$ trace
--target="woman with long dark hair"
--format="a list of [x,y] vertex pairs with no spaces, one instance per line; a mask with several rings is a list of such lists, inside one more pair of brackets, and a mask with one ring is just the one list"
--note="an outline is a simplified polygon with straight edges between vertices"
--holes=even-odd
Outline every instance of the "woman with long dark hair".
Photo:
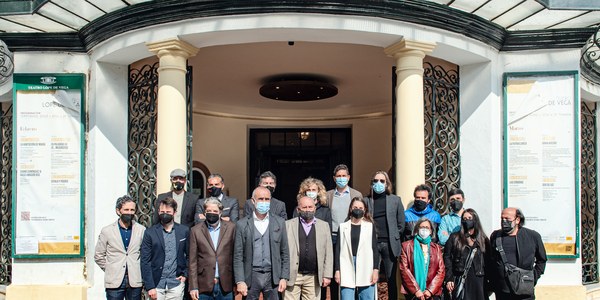
[[486,282],[485,269],[490,247],[490,241],[484,232],[478,215],[475,210],[468,208],[462,213],[461,220],[461,227],[459,231],[451,234],[445,246],[444,253],[444,259],[446,270],[445,285],[453,299],[462,300],[477,300],[489,298],[486,288]]
[[379,261],[379,255],[376,248],[376,235],[372,217],[365,201],[358,197],[356,197],[351,200],[348,213],[348,221],[340,224],[338,234],[338,242],[336,243],[335,278],[340,287],[341,300],[352,300],[356,299],[365,300],[374,300],[376,293],[376,285],[378,278],[379,271],[376,265]]

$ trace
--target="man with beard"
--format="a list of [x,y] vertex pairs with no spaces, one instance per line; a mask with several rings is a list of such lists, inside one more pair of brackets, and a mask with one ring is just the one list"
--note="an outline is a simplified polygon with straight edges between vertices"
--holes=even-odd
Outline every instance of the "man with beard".
[[185,171],[181,169],[175,169],[170,173],[171,191],[165,193],[159,194],[154,204],[153,224],[159,224],[159,216],[158,212],[159,208],[159,204],[163,199],[170,198],[174,199],[178,203],[179,210],[174,217],[175,222],[191,227],[194,225],[194,216],[196,207],[196,203],[199,197],[199,196],[193,193],[185,191],[185,188],[187,180]]
[[321,287],[327,287],[330,283],[333,276],[333,248],[330,236],[330,228],[327,222],[315,218],[315,213],[316,207],[313,199],[307,196],[301,196],[298,202],[298,213],[299,217],[286,221],[286,227],[287,237],[290,254],[290,275],[284,295],[284,300],[305,299],[320,299]]
[[[420,218],[424,217],[430,220],[433,226],[433,232],[437,232],[441,219],[440,214],[434,210],[431,204],[431,199],[432,195],[430,187],[424,184],[416,186],[413,193],[414,199],[412,207],[405,211],[404,241],[412,240],[414,237],[413,233],[415,225]],[[432,240],[436,243],[437,238],[432,235]]]

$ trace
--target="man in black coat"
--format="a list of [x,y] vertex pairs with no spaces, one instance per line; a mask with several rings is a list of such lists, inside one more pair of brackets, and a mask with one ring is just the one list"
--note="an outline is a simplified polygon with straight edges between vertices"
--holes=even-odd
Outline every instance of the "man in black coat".
[[490,269],[491,280],[497,300],[508,300],[535,299],[535,295],[516,295],[509,285],[505,275],[505,265],[498,249],[498,244],[501,243],[503,249],[508,263],[526,270],[533,270],[535,285],[544,272],[547,259],[545,249],[540,234],[533,230],[523,227],[525,223],[525,218],[522,212],[516,208],[510,207],[503,210],[501,215],[502,225],[502,229],[494,231],[490,238],[491,245],[492,265]]

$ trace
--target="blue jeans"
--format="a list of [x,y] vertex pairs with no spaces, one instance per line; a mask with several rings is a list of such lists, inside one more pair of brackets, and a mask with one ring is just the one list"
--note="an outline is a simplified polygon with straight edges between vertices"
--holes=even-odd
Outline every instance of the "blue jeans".
[[233,292],[230,292],[226,294],[224,294],[222,289],[219,283],[217,282],[214,286],[213,291],[212,293],[208,293],[200,294],[198,300],[232,300],[233,298]]
[[[374,300],[375,296],[375,284],[370,286],[359,287],[355,288],[341,287],[341,299],[344,300],[352,300],[356,299],[363,300]],[[355,296],[355,292],[358,294],[356,298]]]
[[106,296],[107,300],[121,300],[125,299],[130,300],[141,300],[141,295],[142,287],[134,288],[129,286],[128,277],[129,276],[125,275],[120,287],[116,288],[106,288]]

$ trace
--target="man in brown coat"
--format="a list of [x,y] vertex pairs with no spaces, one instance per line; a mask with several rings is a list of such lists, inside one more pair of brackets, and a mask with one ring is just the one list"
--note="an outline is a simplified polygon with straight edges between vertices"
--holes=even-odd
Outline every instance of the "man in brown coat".
[[203,204],[204,208],[205,220],[192,228],[190,235],[189,266],[189,283],[190,295],[193,300],[200,299],[222,299],[229,300],[233,299],[233,255],[235,231],[235,225],[231,222],[222,220],[223,204],[216,198],[210,197]]

